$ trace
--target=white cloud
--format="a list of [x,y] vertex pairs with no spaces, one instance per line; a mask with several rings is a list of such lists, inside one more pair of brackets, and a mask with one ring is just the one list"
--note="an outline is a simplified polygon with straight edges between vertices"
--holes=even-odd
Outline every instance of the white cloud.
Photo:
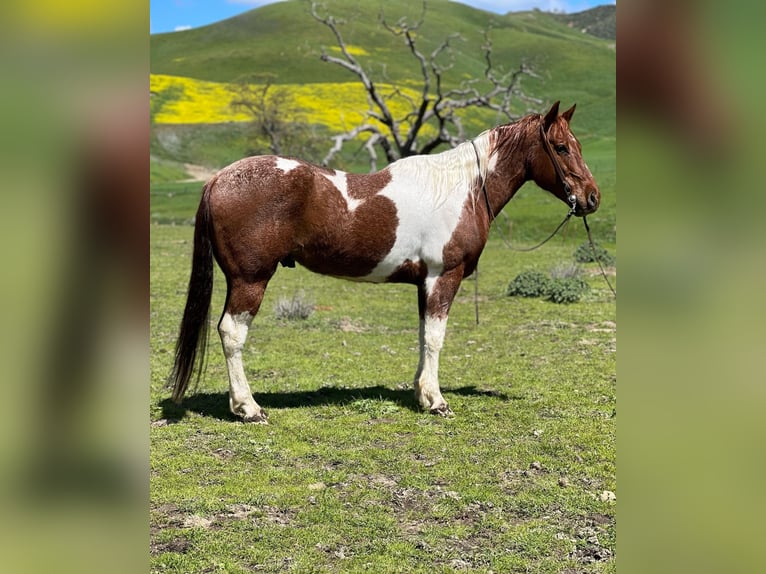
[[177,32],[182,31],[189,30],[193,27],[189,25],[179,25],[174,28],[174,31]]

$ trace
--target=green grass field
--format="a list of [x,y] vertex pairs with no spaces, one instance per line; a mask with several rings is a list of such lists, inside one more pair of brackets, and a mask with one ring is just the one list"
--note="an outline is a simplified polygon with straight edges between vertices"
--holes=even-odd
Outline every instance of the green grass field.
[[[212,328],[206,373],[179,408],[169,401],[165,386],[188,282],[193,216],[201,184],[165,184],[152,187],[151,268],[151,564],[153,572],[615,572],[615,502],[604,492],[615,492],[616,302],[592,263],[585,265],[591,290],[581,302],[567,305],[504,296],[508,283],[524,269],[549,269],[572,260],[573,250],[586,239],[579,220],[541,249],[527,254],[508,251],[494,230],[480,263],[479,294],[480,325],[474,321],[474,280],[466,280],[452,308],[441,364],[441,387],[456,416],[444,420],[418,411],[411,384],[417,362],[417,306],[414,286],[358,284],[315,275],[301,268],[280,270],[272,281],[245,347],[245,366],[257,399],[270,415],[269,426],[239,424],[228,412],[227,379],[217,334]],[[518,246],[545,238],[567,211],[563,204],[531,185],[511,202],[499,224]],[[615,254],[614,146],[609,141],[587,145],[585,155],[602,189],[603,207],[589,219],[597,241]],[[315,312],[305,321],[279,321],[273,313],[276,300],[299,293],[314,302]],[[224,280],[217,271],[211,319],[215,324],[223,302]]]

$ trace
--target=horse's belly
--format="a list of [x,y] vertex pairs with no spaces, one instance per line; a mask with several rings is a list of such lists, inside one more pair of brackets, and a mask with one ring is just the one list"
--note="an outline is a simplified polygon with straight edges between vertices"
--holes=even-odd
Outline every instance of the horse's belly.
[[303,266],[313,272],[345,279],[360,281],[370,281],[375,282],[384,280],[370,277],[370,272],[379,264],[377,259],[357,255],[341,250],[325,249],[315,250],[311,248],[302,250],[294,255],[295,260]]
[[[390,281],[404,269],[408,269],[413,264],[420,264],[422,257],[422,248],[413,241],[402,241],[400,237],[394,238],[383,235],[370,235],[365,238],[356,235],[354,241],[336,241],[332,242],[322,241],[307,244],[293,254],[294,260],[313,272],[356,281],[379,283]],[[403,276],[395,280],[412,281]]]

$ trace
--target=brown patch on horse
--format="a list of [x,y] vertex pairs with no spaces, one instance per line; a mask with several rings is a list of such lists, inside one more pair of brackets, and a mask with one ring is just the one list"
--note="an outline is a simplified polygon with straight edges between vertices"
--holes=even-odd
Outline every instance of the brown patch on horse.
[[[516,190],[528,180],[531,169],[531,163],[536,154],[534,147],[525,142],[539,139],[537,132],[539,128],[540,114],[534,114],[524,117],[514,123],[502,125],[495,128],[490,132],[490,156],[495,158],[494,170],[487,175],[486,186],[493,215],[497,215],[504,205],[515,195],[515,191],[508,198],[508,189]],[[495,173],[500,177],[492,177]]]
[[[455,294],[459,288],[462,279],[473,273],[477,266],[479,258],[488,238],[490,221],[488,217],[477,217],[476,209],[487,209],[483,199],[469,195],[464,203],[460,219],[450,239],[443,249],[443,272],[435,283],[427,301],[427,311],[428,315],[442,319],[447,317]],[[480,189],[478,193],[484,193]]]
[[347,192],[350,198],[362,201],[350,211],[347,202],[333,182],[320,174],[314,177],[313,187],[302,215],[301,224],[295,233],[294,246],[289,255],[311,271],[330,275],[355,278],[368,276],[391,250],[395,242],[398,219],[395,205],[391,199],[378,194],[391,180],[390,173],[386,170],[367,176],[346,174]]
[[[464,271],[461,278],[470,275],[475,269],[479,258],[488,238],[490,221],[488,217],[476,217],[476,210],[484,209],[486,212],[486,205],[483,198],[476,198],[469,196],[464,203],[460,219],[449,241],[444,247],[442,257],[445,271],[462,266]],[[478,192],[483,194],[483,190]]]
[[428,316],[443,320],[447,318],[455,295],[465,274],[465,267],[459,266],[443,273],[437,280],[427,298],[426,308]]
[[386,187],[391,180],[391,175],[388,169],[365,175],[361,174],[347,174],[348,193],[351,198],[361,200],[367,199],[371,196],[376,194]]
[[425,281],[428,272],[428,268],[425,262],[421,260],[415,261],[408,259],[398,267],[386,280],[386,282],[395,283],[403,283],[419,285]]
[[508,190],[520,187],[526,177],[528,158],[518,153],[513,153],[508,150],[517,149],[521,140],[528,137],[534,128],[537,118],[533,116],[509,125],[500,126],[490,132],[490,156],[498,156],[494,168],[485,176],[485,180],[477,179],[473,187],[475,191],[467,197],[464,203],[459,221],[450,239],[444,247],[442,258],[445,272],[462,266],[462,278],[470,275],[476,268],[480,256],[488,239],[491,221],[502,209],[508,200]]
[[490,133],[490,156],[497,156],[495,167],[484,177],[483,186],[480,177],[473,185],[474,192],[468,195],[463,205],[460,219],[442,253],[443,271],[428,299],[428,313],[439,318],[447,318],[453,297],[462,280],[474,272],[489,235],[491,221],[509,200],[508,189],[517,190],[527,178],[528,157],[512,151],[521,148],[521,141],[534,135],[539,116],[529,116],[515,123],[498,127]]
[[271,277],[278,264],[291,267],[297,262],[318,273],[354,278],[368,275],[394,246],[398,221],[394,203],[388,198],[378,194],[392,178],[385,170],[367,177],[347,174],[348,196],[362,201],[351,211],[342,193],[328,177],[336,173],[295,159],[296,165],[286,172],[278,167],[279,157],[268,156],[243,159],[217,174],[211,202],[215,231],[216,257],[230,278],[242,278],[245,283]]
[[[314,179],[309,165],[301,162],[287,173],[277,167],[278,158],[270,156],[244,158],[220,171],[208,185],[210,189],[210,206],[213,231],[211,235],[216,259],[231,286],[240,285],[230,291],[239,293],[247,285],[267,282],[275,272],[279,263],[290,264],[290,253],[296,228],[295,218],[285,219],[284,213],[299,214]],[[237,311],[248,310],[249,304],[243,301],[242,307],[237,306]],[[283,193],[287,180],[291,193]]]

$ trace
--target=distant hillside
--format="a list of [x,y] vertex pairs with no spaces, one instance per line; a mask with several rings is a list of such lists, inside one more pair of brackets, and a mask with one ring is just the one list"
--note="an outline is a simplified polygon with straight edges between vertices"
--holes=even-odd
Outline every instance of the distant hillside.
[[[333,33],[310,17],[306,0],[289,0],[267,5],[217,23],[185,31],[150,36],[152,87],[153,157],[202,164],[202,157],[212,160],[212,150],[230,148],[212,163],[218,164],[242,153],[241,142],[245,136],[232,125],[222,130],[224,122],[242,121],[228,111],[232,83],[245,76],[268,75],[274,83],[286,86],[308,112],[308,120],[328,131],[334,129],[326,118],[332,114],[336,124],[366,110],[365,91],[357,84],[359,93],[351,93],[357,78],[346,70],[318,59],[323,50],[338,53]],[[492,27],[493,64],[512,71],[523,61],[534,69],[540,78],[524,78],[523,91],[545,102],[540,107],[559,99],[565,107],[577,102],[577,134],[582,138],[615,137],[615,43],[586,33],[560,16],[536,10],[498,15],[448,0],[429,0],[425,21],[417,33],[419,49],[428,55],[452,33],[460,33],[460,39],[451,40],[452,55],[443,61],[452,67],[444,76],[445,85],[456,86],[464,80],[482,80],[486,63],[483,57],[484,30]],[[400,38],[394,37],[379,24],[380,13],[393,24],[403,17],[414,23],[421,15],[421,2],[411,0],[323,0],[324,10],[345,22],[341,29],[347,42],[378,84],[395,84],[405,89],[419,89],[420,69]],[[473,114],[464,121],[468,133],[477,133],[500,120],[493,113]],[[204,145],[204,151],[179,152]],[[526,106],[519,105],[518,113],[526,113]]]
[[616,40],[616,5],[604,5],[582,12],[570,14],[557,14],[556,18],[565,23],[574,29],[593,36],[605,39],[612,40]]
[[[186,31],[151,35],[150,73],[186,77],[216,82],[230,82],[245,74],[272,74],[278,83],[346,82],[354,79],[350,73],[336,66],[319,62],[322,48],[332,50],[336,43],[329,30],[312,19],[304,0],[290,0],[264,6],[211,25]],[[484,40],[482,33],[491,23],[495,62],[514,69],[523,59],[546,75],[544,91],[551,97],[566,99],[585,88],[613,96],[615,55],[606,42],[571,28],[552,14],[536,11],[496,15],[447,0],[430,0],[424,24],[418,34],[424,52],[434,49],[451,33],[459,33],[465,42],[454,41],[454,67],[446,79],[481,78],[485,64],[480,48]],[[330,13],[347,21],[342,30],[348,42],[364,49],[366,55],[360,56],[361,62],[374,62],[380,76],[391,82],[409,81],[419,73],[411,58],[402,48],[401,40],[393,37],[379,25],[378,16],[382,9],[387,20],[393,22],[404,16],[414,21],[420,16],[420,3],[409,0],[393,0],[361,2],[354,0],[328,0],[323,3]]]

